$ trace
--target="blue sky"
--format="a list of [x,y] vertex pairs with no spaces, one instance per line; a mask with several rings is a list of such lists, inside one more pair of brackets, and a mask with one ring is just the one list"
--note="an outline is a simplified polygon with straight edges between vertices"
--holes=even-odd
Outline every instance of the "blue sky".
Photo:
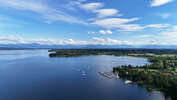
[[51,45],[55,44],[58,45],[74,44],[77,45],[98,44],[105,45],[119,45],[123,44],[132,45],[177,45],[177,11],[176,13],[177,5],[177,0],[59,0],[0,0],[0,44],[10,44],[27,43],[25,44],[35,43]]

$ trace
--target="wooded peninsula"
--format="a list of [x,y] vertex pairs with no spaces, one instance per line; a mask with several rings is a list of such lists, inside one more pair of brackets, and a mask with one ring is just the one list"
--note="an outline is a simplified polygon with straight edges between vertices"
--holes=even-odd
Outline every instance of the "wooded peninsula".
[[173,49],[52,49],[54,50],[49,50],[49,52],[55,52],[49,54],[49,57],[70,57],[77,56],[96,55],[106,55],[123,56],[127,56],[140,57],[147,58],[149,62],[153,63],[149,65],[147,64],[146,64],[142,66],[122,65],[122,66],[113,67],[113,71],[119,72],[119,74],[121,77],[125,77],[130,79],[134,82],[137,82],[138,84],[142,84],[149,88],[149,89],[153,89],[157,90],[162,91],[167,95],[172,96],[170,97],[176,100],[177,98],[177,54],[177,50]]

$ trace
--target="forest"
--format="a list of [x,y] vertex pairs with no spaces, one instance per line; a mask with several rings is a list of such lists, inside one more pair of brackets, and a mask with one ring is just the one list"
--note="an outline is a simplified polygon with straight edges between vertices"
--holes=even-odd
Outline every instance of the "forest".
[[144,85],[150,89],[155,90],[153,89],[164,92],[166,95],[170,96],[175,100],[176,100],[177,96],[176,93],[177,95],[177,82],[176,75],[170,74],[166,75],[166,73],[162,71],[162,72],[158,70],[153,70],[153,68],[149,67],[151,66],[146,64],[142,66],[135,66],[137,67],[130,65],[125,65],[114,67],[113,66],[113,71],[115,72],[119,72],[119,74],[120,76],[128,79],[139,84],[143,84]]
[[51,49],[53,50],[49,50],[49,52],[53,52],[55,53],[50,53],[49,56],[52,57],[67,57],[78,56],[93,55],[107,55],[122,56],[146,56],[144,57],[152,56],[151,54],[155,55],[159,55],[160,56],[162,54],[177,54],[177,50],[173,49]]

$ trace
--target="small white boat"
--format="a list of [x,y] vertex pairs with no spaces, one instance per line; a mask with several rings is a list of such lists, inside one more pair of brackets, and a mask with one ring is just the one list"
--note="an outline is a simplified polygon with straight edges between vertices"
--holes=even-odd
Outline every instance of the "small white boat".
[[79,71],[79,69],[76,70]]
[[84,73],[84,71],[81,72]]
[[115,78],[120,78],[118,75],[118,73],[116,77],[115,75]]
[[131,80],[127,80],[126,82],[125,80],[125,84],[131,84],[133,82]]
[[86,74],[81,74],[84,75]]

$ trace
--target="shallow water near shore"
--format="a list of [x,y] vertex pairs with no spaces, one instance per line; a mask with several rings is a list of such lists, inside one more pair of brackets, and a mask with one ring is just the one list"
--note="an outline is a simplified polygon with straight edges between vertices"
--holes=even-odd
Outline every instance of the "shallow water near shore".
[[[60,57],[52,58],[48,57],[49,52],[46,50],[1,50],[0,53],[0,96],[0,100],[61,100],[165,100],[163,93],[155,91],[149,91],[143,86],[141,86],[136,84],[124,85],[125,80],[121,78],[117,79],[113,78],[109,79],[99,74],[98,72],[103,71],[111,71],[113,67],[120,65],[129,65],[127,64],[136,65],[143,65],[147,63],[147,59],[134,57],[112,56],[103,55],[95,56],[68,57]],[[85,75],[82,75],[82,71],[84,71]],[[93,82],[96,81],[96,83]]]

